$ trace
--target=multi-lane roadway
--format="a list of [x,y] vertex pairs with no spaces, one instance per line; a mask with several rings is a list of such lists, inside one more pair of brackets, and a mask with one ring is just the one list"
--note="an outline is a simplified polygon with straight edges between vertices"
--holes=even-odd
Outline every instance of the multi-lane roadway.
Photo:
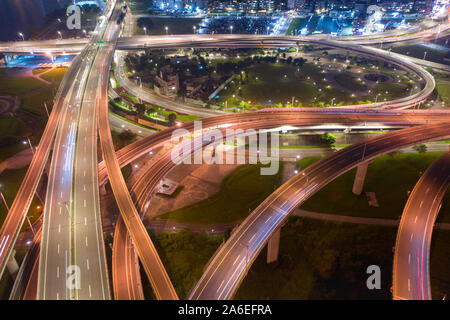
[[412,192],[405,206],[400,223],[397,235],[394,256],[393,279],[393,299],[421,300],[431,300],[431,295],[429,261],[432,232],[438,214],[441,207],[443,197],[450,183],[450,152],[447,152],[437,160],[426,170],[417,183]]

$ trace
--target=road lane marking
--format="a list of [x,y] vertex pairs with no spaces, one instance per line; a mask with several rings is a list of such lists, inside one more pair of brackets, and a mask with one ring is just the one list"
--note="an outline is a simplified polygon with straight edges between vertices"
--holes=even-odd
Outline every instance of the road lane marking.
[[84,206],[86,209],[86,199],[83,200]]
[[91,269],[89,267],[89,261],[87,258],[86,262],[87,266],[87,270]]
[[61,225],[59,223],[58,227],[58,231],[60,234],[61,229]]
[[89,297],[93,296],[92,295],[91,289],[91,285],[88,286],[89,290]]
[[57,273],[57,278],[59,278],[59,266],[57,266],[57,270],[56,275]]
[[216,292],[217,294],[223,285],[225,280],[226,279],[222,280],[222,281],[219,287]]
[[418,218],[417,214],[415,217],[414,223],[416,223]]
[[88,246],[88,240],[87,235],[85,239],[86,247]]

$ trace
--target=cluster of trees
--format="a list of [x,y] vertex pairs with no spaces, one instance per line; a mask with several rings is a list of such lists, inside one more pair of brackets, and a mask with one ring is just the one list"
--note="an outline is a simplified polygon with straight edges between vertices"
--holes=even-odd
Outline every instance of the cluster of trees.
[[326,132],[320,136],[320,140],[322,144],[331,145],[335,143],[336,142],[336,138],[333,134]]

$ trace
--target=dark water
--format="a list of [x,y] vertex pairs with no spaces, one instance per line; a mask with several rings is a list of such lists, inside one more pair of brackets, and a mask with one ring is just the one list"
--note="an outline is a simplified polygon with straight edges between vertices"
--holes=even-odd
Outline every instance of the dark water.
[[26,38],[33,30],[33,29],[41,27],[44,23],[44,9],[43,4],[45,0],[0,0],[0,41],[16,40],[21,39],[17,32],[23,32]]

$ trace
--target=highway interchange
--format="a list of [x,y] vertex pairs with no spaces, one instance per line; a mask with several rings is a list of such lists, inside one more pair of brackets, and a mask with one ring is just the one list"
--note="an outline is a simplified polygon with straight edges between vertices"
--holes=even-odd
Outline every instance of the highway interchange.
[[[109,178],[124,221],[158,298],[177,299],[176,293],[140,218],[120,171],[120,167],[170,140],[171,129],[142,139],[115,153],[110,133],[107,92],[110,67],[120,29],[114,18],[121,6],[121,1],[109,2],[112,17],[84,49],[84,43],[78,48],[81,52],[73,62],[60,87],[53,110],[38,149],[0,233],[0,274],[4,268],[27,211],[54,142],[45,211],[41,250],[39,264],[38,299],[110,299],[109,288],[100,221],[98,187]],[[301,125],[326,122],[337,123],[365,122],[394,123],[413,127],[393,132],[347,148],[336,153],[297,175],[277,190],[256,209],[252,212],[214,256],[206,271],[190,295],[194,299],[231,299],[247,270],[272,233],[279,228],[291,211],[325,184],[358,164],[390,151],[420,142],[448,138],[450,132],[449,121],[450,114],[446,112],[395,111],[389,112],[355,110],[353,105],[340,110],[292,110],[288,112],[270,110],[253,114],[225,115],[204,119],[204,128],[231,123],[237,127],[268,128],[290,124]],[[118,42],[118,47],[129,49],[147,47],[150,40],[152,47],[198,47],[285,46],[307,42],[349,49],[349,45],[328,40],[300,39],[296,37],[259,38],[239,36],[198,37],[188,36],[179,37],[171,36],[139,40],[131,38]],[[403,58],[378,49],[362,47],[358,44],[350,46],[351,50],[391,61],[418,74],[425,82],[424,88],[414,95],[402,100],[367,106],[401,109],[414,106],[425,101],[434,89],[434,79],[428,72]],[[66,262],[66,251],[69,262],[83,266],[82,274],[90,274],[82,282],[81,289],[67,290],[64,276],[58,276]],[[133,188],[132,192],[147,190],[142,199],[147,199],[149,192],[173,165],[166,156],[143,175],[151,180],[147,186]],[[97,166],[97,118],[101,146],[105,160]],[[137,95],[150,102],[155,98],[138,90]],[[99,39],[104,39],[107,45],[96,47]],[[424,237],[431,237],[431,230],[428,224]],[[423,294],[418,296],[411,293],[412,298],[426,299]],[[167,101],[159,100],[154,104],[165,106]],[[179,105],[186,111],[191,111],[192,106]],[[192,129],[192,124],[184,124],[185,128]],[[131,252],[129,261],[135,261]],[[211,117],[212,113],[200,115]],[[142,207],[142,201],[135,204]],[[120,76],[122,82],[128,80]]]

